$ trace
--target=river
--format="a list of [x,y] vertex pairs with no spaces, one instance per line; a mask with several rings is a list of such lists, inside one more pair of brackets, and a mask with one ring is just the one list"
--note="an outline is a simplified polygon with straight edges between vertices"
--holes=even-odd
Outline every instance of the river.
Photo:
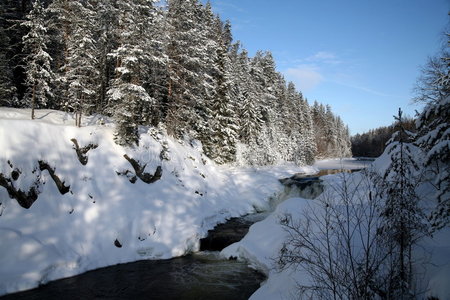
[[[259,287],[264,280],[264,275],[249,267],[245,262],[222,259],[218,253],[222,248],[241,239],[247,232],[251,225],[267,216],[268,212],[239,218],[234,218],[225,224],[219,225],[201,242],[201,252],[196,253],[182,257],[165,260],[146,260],[112,266],[95,270],[76,276],[51,282],[37,288],[0,297],[1,300],[24,299],[62,299],[66,300],[77,299],[171,299],[212,299],[216,300],[227,299],[248,299]],[[327,169],[320,166],[316,167],[321,170],[318,174],[310,175],[296,174],[291,177],[279,180],[285,185],[285,191],[275,200],[276,204],[291,196],[293,192],[300,196],[312,199],[322,192],[323,188],[320,184],[319,176],[350,170],[360,169],[367,166],[367,162],[358,162],[353,160],[346,164],[348,169],[340,162]]]

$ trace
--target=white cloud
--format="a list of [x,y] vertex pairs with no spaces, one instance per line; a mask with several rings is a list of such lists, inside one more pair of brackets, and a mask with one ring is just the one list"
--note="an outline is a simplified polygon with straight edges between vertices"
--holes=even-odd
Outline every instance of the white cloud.
[[303,92],[308,91],[313,89],[322,82],[324,78],[320,73],[318,68],[312,65],[299,65],[298,67],[292,68],[287,69],[284,73],[288,81],[292,81],[296,85],[297,89]]
[[320,51],[318,52],[312,56],[309,57],[308,60],[315,61],[319,60],[323,60],[336,59],[336,55],[330,52],[324,51]]
[[317,63],[322,64],[340,64],[341,62],[338,57],[334,53],[326,51],[320,51],[305,59],[305,61]]

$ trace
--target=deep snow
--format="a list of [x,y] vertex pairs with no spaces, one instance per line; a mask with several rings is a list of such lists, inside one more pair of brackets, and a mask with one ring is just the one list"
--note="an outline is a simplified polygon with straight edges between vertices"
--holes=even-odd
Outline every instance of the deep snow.
[[[208,230],[226,219],[269,208],[269,198],[282,189],[278,179],[299,172],[313,172],[318,169],[311,167],[300,168],[292,165],[255,168],[245,168],[218,166],[202,154],[201,147],[197,142],[187,140],[181,143],[149,128],[141,128],[142,135],[139,147],[124,148],[115,144],[113,140],[114,123],[99,116],[83,118],[83,127],[75,128],[73,115],[51,110],[36,110],[36,120],[29,120],[30,110],[0,108],[0,172],[8,177],[13,169],[18,168],[21,173],[14,186],[26,191],[38,180],[40,196],[30,209],[23,209],[14,199],[10,199],[5,189],[0,186],[0,295],[31,288],[48,281],[81,273],[95,268],[143,259],[158,259],[179,256],[198,249],[200,238],[205,236]],[[146,184],[139,180],[134,185],[124,176],[120,176],[115,172],[133,171],[129,162],[123,158],[125,154],[147,165],[145,171],[153,174],[158,165],[162,165],[162,179],[152,184]],[[48,172],[38,170],[38,160],[46,161],[55,171],[56,175],[70,187],[70,193],[61,196]],[[71,141],[75,137],[81,148],[91,143],[99,145],[87,153],[88,163],[84,166],[79,162]],[[160,160],[160,154],[163,142],[167,143],[169,160]],[[121,248],[114,246],[116,240],[120,242]]]
[[[281,271],[276,270],[276,258],[288,235],[280,223],[281,218],[287,213],[295,220],[299,220],[312,209],[319,212],[321,208],[317,201],[294,197],[286,200],[277,206],[276,210],[264,220],[251,226],[248,234],[239,242],[231,245],[221,251],[221,255],[225,257],[237,257],[246,261],[265,273],[268,278],[256,292],[251,296],[250,300],[281,299],[302,299],[297,287],[301,285],[308,285],[310,278],[307,272],[300,267],[291,266]],[[415,260],[418,274],[416,290],[424,300],[431,296],[442,300],[450,298],[450,228],[446,227],[432,236],[423,238],[416,247]],[[325,186],[325,191],[320,197],[331,197],[327,199],[341,199],[339,187],[346,181],[351,192],[357,186],[357,192],[361,195],[368,194],[362,174],[358,172],[353,174],[343,173],[321,177]],[[385,153],[373,163],[372,168],[381,171],[386,168],[389,156]],[[331,168],[339,165],[339,161],[333,160],[317,162],[314,166],[324,166],[328,164]],[[426,187],[421,189],[421,195],[433,194]],[[348,166],[352,166],[352,160]]]
[[[312,174],[321,169],[334,169],[342,167],[342,160],[329,160],[317,162],[314,166],[299,167],[292,165],[285,165],[254,168],[246,167],[218,166],[202,154],[201,147],[196,141],[179,142],[151,128],[141,128],[141,139],[139,147],[125,148],[116,145],[113,140],[114,123],[101,116],[83,117],[83,126],[76,129],[73,116],[62,112],[38,109],[36,121],[29,120],[30,110],[0,108],[0,172],[8,177],[14,167],[22,171],[14,186],[26,191],[38,178],[40,195],[30,209],[24,209],[0,186],[0,295],[31,288],[48,281],[77,274],[100,267],[144,259],[170,258],[198,250],[200,238],[205,236],[208,230],[228,218],[258,211],[276,209],[266,219],[253,225],[245,239],[221,251],[223,256],[238,256],[267,274],[269,278],[250,299],[289,299],[296,295],[296,284],[309,279],[301,269],[290,269],[279,272],[273,270],[273,260],[285,239],[285,233],[279,224],[280,213],[288,212],[298,217],[315,202],[300,198],[292,198],[280,203],[269,200],[284,190],[278,179],[298,173]],[[450,300],[450,231],[445,230],[422,242],[425,255],[430,258],[424,273],[424,288],[428,289],[426,294]],[[147,185],[139,180],[133,184],[124,176],[119,176],[116,172],[134,171],[123,154],[147,164],[145,171],[152,174],[160,165],[163,171],[161,180]],[[37,170],[38,160],[45,160],[71,189],[69,193],[61,195],[47,172]],[[75,137],[81,148],[91,143],[99,145],[87,153],[89,161],[84,167],[78,160],[72,142]],[[345,168],[360,169],[368,163],[347,159]],[[340,174],[323,177],[326,186],[340,181]],[[162,143],[168,146],[168,160],[161,160]],[[384,168],[386,156],[373,164],[379,168]],[[113,245],[116,240],[121,243],[121,249]],[[345,175],[357,178],[359,173]]]

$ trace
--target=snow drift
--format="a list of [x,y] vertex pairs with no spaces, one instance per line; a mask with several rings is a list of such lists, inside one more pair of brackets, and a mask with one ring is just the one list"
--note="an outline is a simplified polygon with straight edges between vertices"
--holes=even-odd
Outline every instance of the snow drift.
[[[199,249],[199,239],[218,223],[228,218],[268,208],[268,198],[282,188],[276,179],[303,170],[294,166],[259,168],[236,168],[217,166],[205,156],[199,143],[187,139],[182,143],[153,128],[141,128],[141,139],[138,147],[124,148],[115,144],[113,140],[114,124],[98,116],[86,118],[81,128],[75,127],[72,115],[50,110],[38,110],[36,120],[29,120],[29,110],[0,108],[0,171],[14,189],[27,192],[34,186],[39,196],[29,209],[20,206],[16,200],[10,198],[7,190],[0,186],[0,295],[30,288],[52,280],[77,274],[100,267],[144,259],[163,259],[182,255]],[[152,176],[160,166],[162,174],[160,179],[148,184],[136,177],[136,171],[124,155],[138,163],[143,173]],[[40,167],[39,162],[45,162],[68,190],[62,195],[49,171]],[[73,139],[77,141],[79,150],[93,144],[84,155],[87,161],[84,166],[78,157]]]

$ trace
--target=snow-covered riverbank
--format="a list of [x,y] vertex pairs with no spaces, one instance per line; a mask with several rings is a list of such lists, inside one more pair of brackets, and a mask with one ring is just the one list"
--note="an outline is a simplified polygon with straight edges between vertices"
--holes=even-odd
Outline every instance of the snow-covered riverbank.
[[[279,204],[274,212],[264,220],[251,226],[249,232],[240,242],[233,244],[221,251],[221,255],[225,257],[236,257],[247,261],[257,269],[265,273],[268,278],[250,299],[254,300],[277,299],[304,299],[299,291],[299,286],[309,286],[312,282],[307,270],[299,266],[292,265],[280,270],[277,266],[277,259],[284,244],[289,236],[281,220],[287,216],[293,220],[299,221],[314,213],[320,215],[323,208],[320,204],[321,196],[325,199],[333,199],[338,206],[342,198],[342,186],[347,185],[350,194],[357,193],[361,199],[368,198],[369,192],[367,182],[361,172],[333,174],[321,177],[325,188],[324,193],[314,200],[292,197]],[[432,299],[450,299],[450,232],[450,228],[444,228],[432,236],[421,239],[414,251],[414,256],[416,280],[412,288],[417,294],[417,299]],[[323,169],[328,166],[332,169],[339,166],[340,162],[336,160],[318,161],[314,166]],[[388,160],[386,155],[376,160],[372,166],[376,169],[384,169]],[[347,167],[351,168],[356,161],[346,159]],[[433,193],[425,188],[421,190],[421,196]],[[311,230],[317,230],[318,224],[312,224]],[[356,233],[357,229],[351,229]]]
[[[51,280],[71,276],[105,266],[145,259],[170,258],[198,250],[199,240],[215,225],[229,218],[243,215],[257,211],[276,209],[268,218],[253,225],[249,233],[241,242],[231,245],[221,253],[225,256],[238,256],[268,274],[268,280],[250,299],[284,299],[295,295],[297,283],[309,279],[301,269],[289,269],[275,273],[273,262],[285,238],[285,232],[279,224],[279,215],[287,211],[297,218],[315,202],[292,197],[274,208],[270,198],[284,189],[278,180],[299,173],[313,174],[322,169],[350,168],[359,169],[367,166],[368,162],[351,159],[342,164],[341,160],[318,161],[314,166],[299,167],[292,165],[284,165],[253,168],[218,166],[202,154],[201,147],[196,141],[185,140],[181,143],[153,129],[141,128],[141,141],[139,146],[132,149],[118,146],[113,141],[114,123],[99,116],[86,118],[82,128],[75,128],[72,115],[50,110],[37,110],[37,120],[29,121],[29,110],[0,108],[0,172],[16,190],[28,191],[33,185],[38,192],[38,197],[28,210],[9,197],[6,188],[0,187],[0,295],[34,287]],[[424,240],[421,245],[429,261],[425,266],[422,287],[427,295],[450,299],[450,290],[447,283],[450,276],[450,234],[445,229],[432,239]],[[151,176],[160,165],[163,174],[160,179],[148,184],[139,179],[132,183],[136,172],[128,160],[124,158],[125,154],[145,168],[141,171]],[[40,170],[39,161],[47,163],[69,192],[61,194],[48,170]],[[87,163],[83,165],[78,156],[72,139],[76,139],[80,149],[88,145],[97,145],[86,153]],[[323,177],[327,186],[340,182],[342,177],[338,174]],[[359,174],[345,174],[357,181]],[[384,161],[377,161],[376,165],[382,167]]]
[[[10,199],[6,188],[0,187],[0,295],[31,288],[48,281],[77,274],[104,266],[144,259],[155,259],[179,256],[198,249],[198,241],[215,225],[229,218],[268,208],[269,198],[282,189],[278,179],[299,172],[314,172],[316,168],[289,165],[257,168],[238,168],[218,166],[203,155],[199,145],[191,141],[182,143],[143,127],[140,146],[133,149],[122,148],[113,142],[114,124],[96,117],[85,118],[83,127],[76,129],[72,115],[50,110],[39,110],[35,121],[29,120],[29,110],[0,108],[0,171],[16,190],[28,191],[34,185],[39,192],[38,197],[29,209],[22,208],[15,199]],[[144,171],[153,175],[158,166],[162,167],[162,179],[147,185],[139,179],[133,184],[129,180],[135,174],[131,164],[124,158],[125,154],[146,166]],[[38,161],[45,161],[70,191],[62,195],[47,170],[40,171]],[[72,139],[76,139],[80,148],[90,144],[98,145],[86,153],[89,162],[82,166],[77,156]],[[164,152],[169,160],[160,160],[164,145]],[[116,174],[128,171],[128,176]]]

